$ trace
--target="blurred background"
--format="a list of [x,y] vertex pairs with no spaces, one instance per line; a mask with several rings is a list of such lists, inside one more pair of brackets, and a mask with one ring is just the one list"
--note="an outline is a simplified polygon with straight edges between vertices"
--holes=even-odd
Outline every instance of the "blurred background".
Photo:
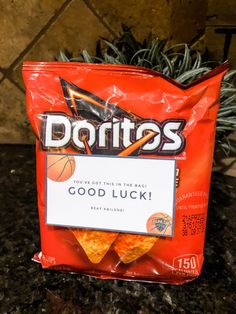
[[230,0],[148,0],[128,0],[124,1],[112,0],[14,0],[8,1],[0,0],[0,19],[1,23],[0,32],[0,143],[6,143],[23,144],[34,143],[34,138],[27,119],[25,109],[25,103],[24,86],[21,75],[22,61],[27,60],[55,60],[61,51],[67,50],[75,55],[79,55],[80,50],[87,49],[90,54],[95,53],[96,44],[101,36],[111,40],[120,36],[122,29],[121,24],[129,26],[136,38],[140,41],[147,37],[149,33],[162,39],[167,39],[169,44],[186,43],[202,52],[207,51],[210,60],[217,60],[222,61],[227,58],[231,61],[231,67],[236,69],[236,0]]

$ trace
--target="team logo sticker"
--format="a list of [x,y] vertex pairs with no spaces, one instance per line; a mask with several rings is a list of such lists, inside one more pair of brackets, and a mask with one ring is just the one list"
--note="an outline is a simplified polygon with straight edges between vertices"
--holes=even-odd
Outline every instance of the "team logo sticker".
[[171,236],[172,234],[172,218],[167,214],[159,212],[159,213],[152,214],[149,218],[146,225],[147,229],[147,232],[155,234],[162,235]]

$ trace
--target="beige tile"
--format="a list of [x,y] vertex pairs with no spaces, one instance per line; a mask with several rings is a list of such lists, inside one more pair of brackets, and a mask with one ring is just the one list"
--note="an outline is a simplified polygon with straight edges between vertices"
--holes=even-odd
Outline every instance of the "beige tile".
[[[102,36],[111,39],[111,35],[108,31],[82,1],[76,0],[71,5],[58,19],[50,28],[45,35],[24,58],[24,60],[53,61],[61,50],[67,49],[76,56],[77,56],[82,49],[86,49],[91,53],[95,53],[96,44],[100,36]],[[13,74],[13,78],[23,87],[24,87],[21,74],[21,70],[22,64],[18,65]]]
[[177,43],[191,43],[197,37],[201,36],[205,29],[205,24],[207,8],[207,1],[205,0],[183,1],[177,0],[171,0],[171,10],[170,27],[170,31],[172,39],[172,42]]
[[236,25],[236,1],[234,0],[208,0],[208,4],[207,21],[207,25]]
[[29,126],[28,120],[26,116],[25,103],[25,95],[16,87],[11,82],[6,79],[4,79],[0,85],[0,143],[33,143],[34,139],[33,134]]
[[4,0],[0,2],[0,19],[1,23],[0,32],[0,66],[6,68],[11,64],[31,41],[34,37],[48,21],[59,7],[61,6],[64,1],[62,0],[16,0],[12,1]]
[[[128,0],[124,1],[112,0],[91,0],[87,1],[94,11],[94,14],[82,0],[73,0],[63,13],[55,20],[39,40],[25,56],[23,60],[54,60],[60,50],[69,49],[75,56],[83,49],[87,49],[90,53],[94,53],[97,40],[101,36],[112,40],[112,36],[105,25],[116,33],[121,32],[121,22],[130,26],[138,39],[143,40],[151,32],[161,38],[172,38],[172,41],[190,41],[203,29],[205,4],[203,0],[193,1],[188,1],[183,10],[179,3],[186,2],[171,0],[138,0]],[[56,0],[25,0],[5,1],[4,6],[0,0],[0,17],[2,24],[0,31],[0,66],[7,67],[12,63],[32,40],[35,36],[49,20],[64,1]],[[0,85],[0,143],[26,143],[34,141],[30,127],[26,125],[25,100],[24,94],[6,79]],[[12,73],[12,78],[24,89],[21,73],[21,64],[17,64]],[[100,22],[96,15],[103,17],[104,23]]]
[[232,37],[231,46],[230,44],[229,54],[228,58],[230,61],[231,68],[236,69],[236,34]]
[[204,31],[205,25],[205,19],[207,7],[207,1],[205,0],[186,1],[172,0],[167,1],[165,0],[138,0],[128,0],[124,1],[110,0],[89,0],[88,3],[94,7],[94,8],[114,30],[118,33],[121,31],[121,24],[123,23],[132,28],[134,34],[139,40],[143,40],[150,33],[163,39],[169,39],[170,37],[172,43],[181,42],[191,42],[196,36]]
[[123,23],[132,28],[134,34],[139,40],[143,40],[151,32],[161,38],[168,38],[170,35],[170,6],[169,1],[163,0],[148,0],[150,1],[142,0],[128,0],[124,1],[110,0],[88,0],[87,2],[91,5],[106,22],[118,34],[121,30],[121,24]]
[[[207,25],[206,30],[206,44],[210,54],[211,58],[219,60],[222,60],[223,54],[225,35],[223,34],[216,34],[215,29],[219,28],[236,27],[236,0],[226,0],[222,1],[208,0],[208,8],[206,24]],[[232,37],[231,43],[228,56],[232,68],[236,68],[236,33]]]
[[[221,61],[223,60],[225,36],[222,34],[217,34],[215,31],[215,27],[211,26],[207,26],[209,27],[206,27],[206,46],[211,60],[216,60]],[[229,51],[228,59],[230,60],[230,64],[232,68],[236,68],[236,35],[233,35]]]
[[224,38],[224,36],[220,34],[216,34],[215,31],[215,27],[206,27],[206,46],[208,50],[209,56],[211,60],[222,60],[223,56]]

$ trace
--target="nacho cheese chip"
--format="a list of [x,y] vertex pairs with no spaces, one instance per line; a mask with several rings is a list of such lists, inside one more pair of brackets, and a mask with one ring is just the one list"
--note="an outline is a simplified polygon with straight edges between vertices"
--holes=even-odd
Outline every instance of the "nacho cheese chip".
[[118,233],[99,231],[87,230],[77,229],[72,231],[75,237],[84,250],[87,256],[92,263],[97,264],[101,262],[101,261],[108,251],[112,244],[114,242],[118,235]]
[[157,237],[153,236],[137,235],[127,234],[119,234],[118,238],[117,239],[114,244],[114,248],[116,252],[120,258],[123,263],[127,264],[132,262],[136,260],[140,257],[142,256],[150,250],[156,242],[157,241]]

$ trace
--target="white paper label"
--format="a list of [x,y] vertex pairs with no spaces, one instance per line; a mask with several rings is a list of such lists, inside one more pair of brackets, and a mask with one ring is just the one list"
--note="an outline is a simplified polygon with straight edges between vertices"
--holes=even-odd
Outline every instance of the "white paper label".
[[168,236],[173,236],[173,222],[175,203],[175,178],[176,164],[174,159],[161,159],[143,158],[100,156],[71,155],[53,154],[47,153],[46,200],[47,204],[46,217],[47,224],[54,225],[98,229],[122,232],[138,233]]

